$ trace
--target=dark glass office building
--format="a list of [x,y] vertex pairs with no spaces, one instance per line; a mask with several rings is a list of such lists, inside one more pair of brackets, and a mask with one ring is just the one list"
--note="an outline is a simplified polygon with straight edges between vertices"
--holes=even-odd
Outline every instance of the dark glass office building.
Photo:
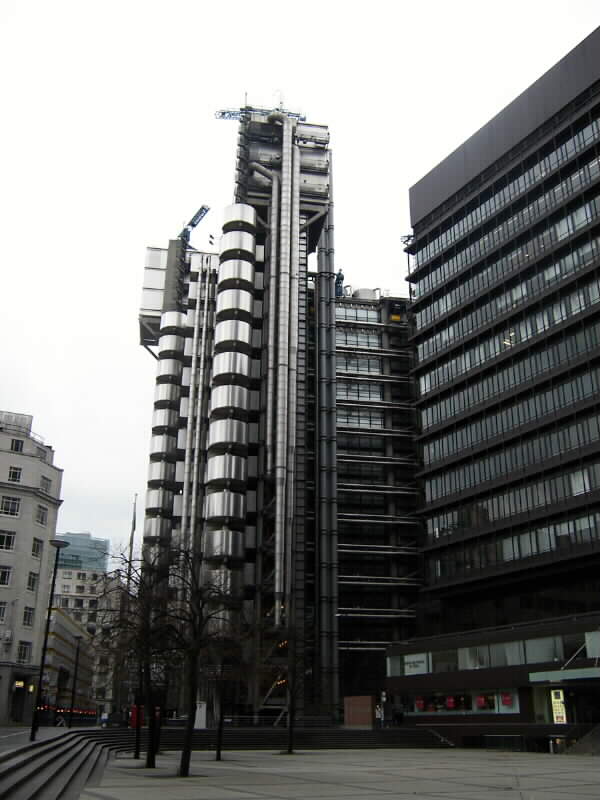
[[600,720],[600,670],[594,672],[600,605],[600,28],[410,189],[413,238],[408,248],[413,257],[410,278],[416,326],[417,366],[426,530],[424,557],[426,586],[420,596],[419,629],[428,639],[395,650],[390,672],[411,713],[494,717],[531,722],[556,722],[546,679],[534,677],[568,664],[554,679],[563,696],[568,723]]

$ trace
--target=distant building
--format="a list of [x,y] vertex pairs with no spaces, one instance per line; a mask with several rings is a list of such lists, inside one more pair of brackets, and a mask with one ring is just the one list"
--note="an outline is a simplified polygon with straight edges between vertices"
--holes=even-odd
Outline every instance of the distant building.
[[98,597],[103,591],[103,581],[106,574],[110,544],[109,540],[92,537],[90,533],[61,533],[56,538],[69,542],[69,547],[60,552],[55,595],[55,605],[71,616],[76,622],[84,624],[97,622]]
[[56,552],[47,544],[55,535],[63,471],[54,465],[54,450],[32,431],[33,418],[28,415],[0,411],[0,723],[26,721],[30,716],[39,664],[49,591],[49,582]]
[[47,721],[52,723],[54,714],[62,713],[66,719],[73,700],[73,726],[83,719],[96,716],[96,706],[92,697],[92,683],[94,660],[91,644],[92,637],[85,629],[60,609],[55,608],[51,615],[42,699]]

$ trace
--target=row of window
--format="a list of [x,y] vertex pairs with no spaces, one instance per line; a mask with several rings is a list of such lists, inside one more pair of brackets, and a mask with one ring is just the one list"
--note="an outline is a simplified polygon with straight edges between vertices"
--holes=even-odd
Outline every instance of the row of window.
[[[23,610],[22,624],[27,627],[32,627],[34,623],[35,613],[35,608],[26,606]],[[8,603],[4,601],[0,601],[0,623],[6,622],[6,615]]]
[[600,202],[593,200],[580,206],[556,223],[548,226],[540,233],[533,236],[528,241],[520,243],[506,253],[476,272],[464,277],[460,284],[450,291],[446,292],[429,306],[416,314],[417,327],[427,324],[457,306],[487,290],[490,286],[498,281],[503,280],[517,268],[526,267],[533,263],[535,259],[543,257],[550,247],[598,218],[600,211]]
[[[88,585],[86,590],[86,585],[75,585],[75,594],[85,594],[87,590],[87,594],[96,594],[96,589],[95,585]],[[62,593],[71,593],[71,584],[62,584]]]
[[379,310],[371,307],[364,307],[352,305],[342,301],[342,303],[336,303],[335,314],[337,320],[344,320],[364,322],[380,322],[380,314]]
[[[98,573],[90,573],[89,575],[85,572],[76,572],[76,579],[82,581],[90,580],[94,581],[98,580]],[[63,579],[73,579],[73,572],[69,570],[63,570],[61,574]]]
[[600,649],[600,632],[590,631],[488,644],[484,644],[441,651],[390,656],[387,660],[387,672],[389,677],[423,674],[453,672],[465,670],[556,662],[562,662],[576,655],[581,658],[594,657]]
[[567,499],[594,491],[600,487],[600,460],[550,477],[530,481],[520,486],[501,492],[492,494],[473,503],[446,511],[427,519],[427,535],[449,535],[459,530],[470,530],[488,523],[510,518],[516,515],[526,513],[542,507],[560,504]]
[[[12,585],[11,584],[13,570],[13,566],[4,566],[0,565],[0,587]],[[29,571],[27,581],[27,590],[35,592],[38,587],[39,577],[39,573]]]
[[425,493],[427,502],[433,502],[445,496],[468,489],[550,459],[573,450],[581,448],[600,439],[600,415],[594,413],[505,448],[444,472],[425,481]]
[[477,240],[455,254],[418,283],[417,296],[421,293],[421,286],[425,287],[424,291],[428,291],[445,282],[453,275],[458,273],[471,264],[484,258],[486,254],[504,242],[510,242],[517,233],[529,227],[536,221],[596,180],[600,172],[600,158],[594,157],[589,163],[561,182],[500,224],[485,233]]
[[460,339],[479,329],[492,323],[498,316],[527,302],[551,285],[561,280],[568,275],[583,269],[596,258],[600,249],[600,237],[596,237],[546,266],[538,265],[538,270],[525,280],[508,289],[446,327],[419,344],[417,350],[420,360],[427,358],[442,349],[455,344]]
[[[19,517],[21,510],[21,499],[17,497],[7,496],[3,495],[0,499],[0,515],[15,517]],[[48,508],[41,505],[37,505],[35,513],[35,522],[44,526],[47,524],[48,516]]]
[[[77,609],[81,609],[86,608],[85,599],[83,598],[72,598],[72,600],[69,598],[61,597],[60,602],[61,608],[68,608],[72,607]],[[91,609],[97,609],[97,599],[93,598],[89,598],[87,607]],[[63,592],[67,591],[63,585]]]
[[[0,550],[4,550],[9,551],[14,550],[16,534],[16,531],[0,530]],[[44,544],[43,540],[37,538],[33,538],[31,555],[37,558],[41,558]]]
[[336,386],[336,398],[339,400],[364,400],[383,401],[384,397],[384,387],[382,383],[367,382],[355,383],[337,381]]
[[382,359],[368,356],[356,356],[349,354],[336,353],[336,372],[343,372],[364,373],[373,374],[383,374],[382,363]]
[[422,395],[497,357],[513,347],[545,332],[600,302],[600,278],[594,277],[551,303],[533,309],[508,323],[504,330],[495,333],[466,348],[458,355],[419,377],[419,386]]
[[[22,453],[24,450],[24,440],[20,439],[11,439],[10,451],[17,453]],[[47,453],[46,448],[42,447],[36,447],[36,454],[43,462],[47,462]]]
[[498,212],[517,197],[530,188],[559,166],[572,158],[574,154],[581,152],[600,136],[600,119],[595,119],[557,148],[498,190],[487,200],[479,204],[449,228],[416,252],[416,263],[418,267],[464,236],[470,231]]
[[439,423],[448,421],[455,416],[528,381],[587,353],[595,353],[600,346],[600,321],[583,327],[550,344],[544,342],[544,348],[513,359],[508,364],[456,391],[447,397],[421,409],[421,422],[424,430]]
[[[600,513],[582,514],[558,523],[543,525],[519,534],[513,534],[502,536],[488,536],[481,540],[464,542],[450,547],[438,556],[430,558],[428,562],[428,571],[430,582],[435,583],[448,578],[458,578],[467,576],[476,571],[492,567],[502,566],[510,562],[517,561],[548,552],[571,550],[579,546],[600,541]],[[429,541],[436,541],[432,536]]]
[[355,427],[374,428],[381,428],[385,427],[385,415],[383,410],[369,408],[367,407],[350,407],[338,406],[336,412],[337,425],[347,425]]
[[336,445],[338,455],[347,454],[381,456],[385,456],[385,439],[380,436],[350,436],[338,431]]
[[[20,483],[22,478],[22,468],[15,466],[9,466],[8,479],[9,482]],[[40,476],[40,489],[44,492],[49,494],[51,490],[52,480],[44,476]]]
[[361,329],[360,328],[336,328],[336,346],[352,346],[360,348],[381,348],[382,342],[381,334],[377,332]]
[[509,434],[521,426],[539,420],[546,415],[556,412],[600,393],[600,367],[591,369],[559,383],[488,415],[456,429],[425,444],[423,448],[423,461],[426,466],[464,451],[501,434]]

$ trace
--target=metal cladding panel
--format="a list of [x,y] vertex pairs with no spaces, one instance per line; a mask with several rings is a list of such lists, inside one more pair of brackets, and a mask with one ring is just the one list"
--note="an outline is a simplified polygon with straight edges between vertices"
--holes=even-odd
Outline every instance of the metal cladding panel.
[[184,329],[186,325],[186,317],[183,313],[175,311],[166,311],[161,316],[160,328],[161,334],[169,332],[173,332],[177,333]]
[[183,336],[178,336],[170,333],[159,336],[159,349],[162,356],[169,352],[178,353],[183,352],[185,339]]
[[164,434],[153,436],[152,435],[150,445],[150,456],[163,456],[168,455],[174,452],[176,445],[176,437]]
[[249,397],[249,390],[245,387],[228,384],[214,387],[211,392],[210,405],[210,413],[225,412],[229,414],[238,411],[244,413],[248,411]]
[[243,561],[245,553],[244,534],[240,532],[227,529],[212,531],[205,531],[203,538],[203,555],[206,560],[218,560],[225,559],[230,560]]
[[223,216],[223,226],[230,225],[237,222],[255,228],[256,226],[256,210],[251,206],[246,204],[239,203],[233,204],[225,208]]
[[232,352],[218,353],[213,360],[213,380],[216,381],[221,378],[229,376],[239,376],[247,379],[250,375],[250,358],[246,353]]
[[245,483],[247,475],[246,459],[240,456],[227,453],[221,454],[210,455],[207,461],[206,472],[206,484],[219,484],[226,485],[232,483]]
[[244,520],[245,516],[245,495],[225,490],[207,495],[205,499],[205,517],[207,521],[230,519]]
[[252,329],[247,321],[230,319],[221,321],[216,325],[214,337],[215,348],[219,350],[234,350],[243,349],[246,353],[251,349]]
[[179,401],[181,390],[179,384],[169,383],[162,383],[160,384],[156,384],[154,397],[155,403],[175,403]]
[[159,359],[157,363],[157,378],[166,378],[164,377],[181,378],[183,368],[181,362],[174,359],[167,358],[165,359]]
[[157,538],[159,539],[170,538],[172,527],[172,520],[161,517],[155,517],[151,518],[147,517],[144,524],[144,536],[150,538]]
[[228,256],[232,258],[245,258],[253,263],[255,256],[255,241],[253,235],[244,231],[230,231],[222,235],[220,246],[220,253],[222,260]]
[[146,510],[158,512],[158,511],[165,510],[169,511],[172,509],[173,501],[173,491],[162,489],[148,489],[146,495]]
[[208,449],[218,446],[221,447],[238,446],[243,447],[247,447],[247,427],[246,423],[233,419],[226,419],[224,420],[212,420],[209,427],[208,440]]
[[177,428],[179,416],[175,410],[169,409],[156,409],[153,414],[152,423],[152,429],[154,430],[160,428]]
[[[239,570],[223,567],[216,569],[212,569],[207,566],[202,572],[201,578],[204,585],[211,587],[216,591],[225,595],[238,596],[242,590],[242,576]],[[224,611],[217,615],[213,615],[210,620],[215,622],[213,628],[227,627],[231,611]]]
[[162,461],[157,461],[149,463],[148,478],[148,482],[162,482],[169,483],[175,481],[176,468],[174,463]]
[[428,173],[409,190],[411,223],[414,227],[422,219],[550,118],[600,78],[600,29],[599,27],[567,55]]
[[243,317],[249,319],[252,317],[253,305],[253,296],[250,292],[240,289],[226,289],[218,293],[216,306],[217,318]]
[[237,259],[225,261],[219,266],[218,283],[220,288],[236,288],[242,286],[246,288],[252,289],[254,285],[254,266],[248,261]]

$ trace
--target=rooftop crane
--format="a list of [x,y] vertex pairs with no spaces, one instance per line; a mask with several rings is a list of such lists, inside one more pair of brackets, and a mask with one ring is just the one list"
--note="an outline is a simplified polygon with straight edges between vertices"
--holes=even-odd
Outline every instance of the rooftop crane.
[[[216,119],[229,120],[241,120],[250,113],[259,114],[263,116],[267,116],[272,113],[274,109],[265,109],[250,107],[245,107],[240,109],[227,109],[216,111],[215,114]],[[288,111],[281,107],[275,110],[280,111],[290,117],[302,122],[306,122],[306,117],[298,113]]]
[[182,230],[179,235],[178,238],[182,240],[188,245],[191,233],[191,232],[207,214],[210,210],[208,206],[202,205],[187,224]]

